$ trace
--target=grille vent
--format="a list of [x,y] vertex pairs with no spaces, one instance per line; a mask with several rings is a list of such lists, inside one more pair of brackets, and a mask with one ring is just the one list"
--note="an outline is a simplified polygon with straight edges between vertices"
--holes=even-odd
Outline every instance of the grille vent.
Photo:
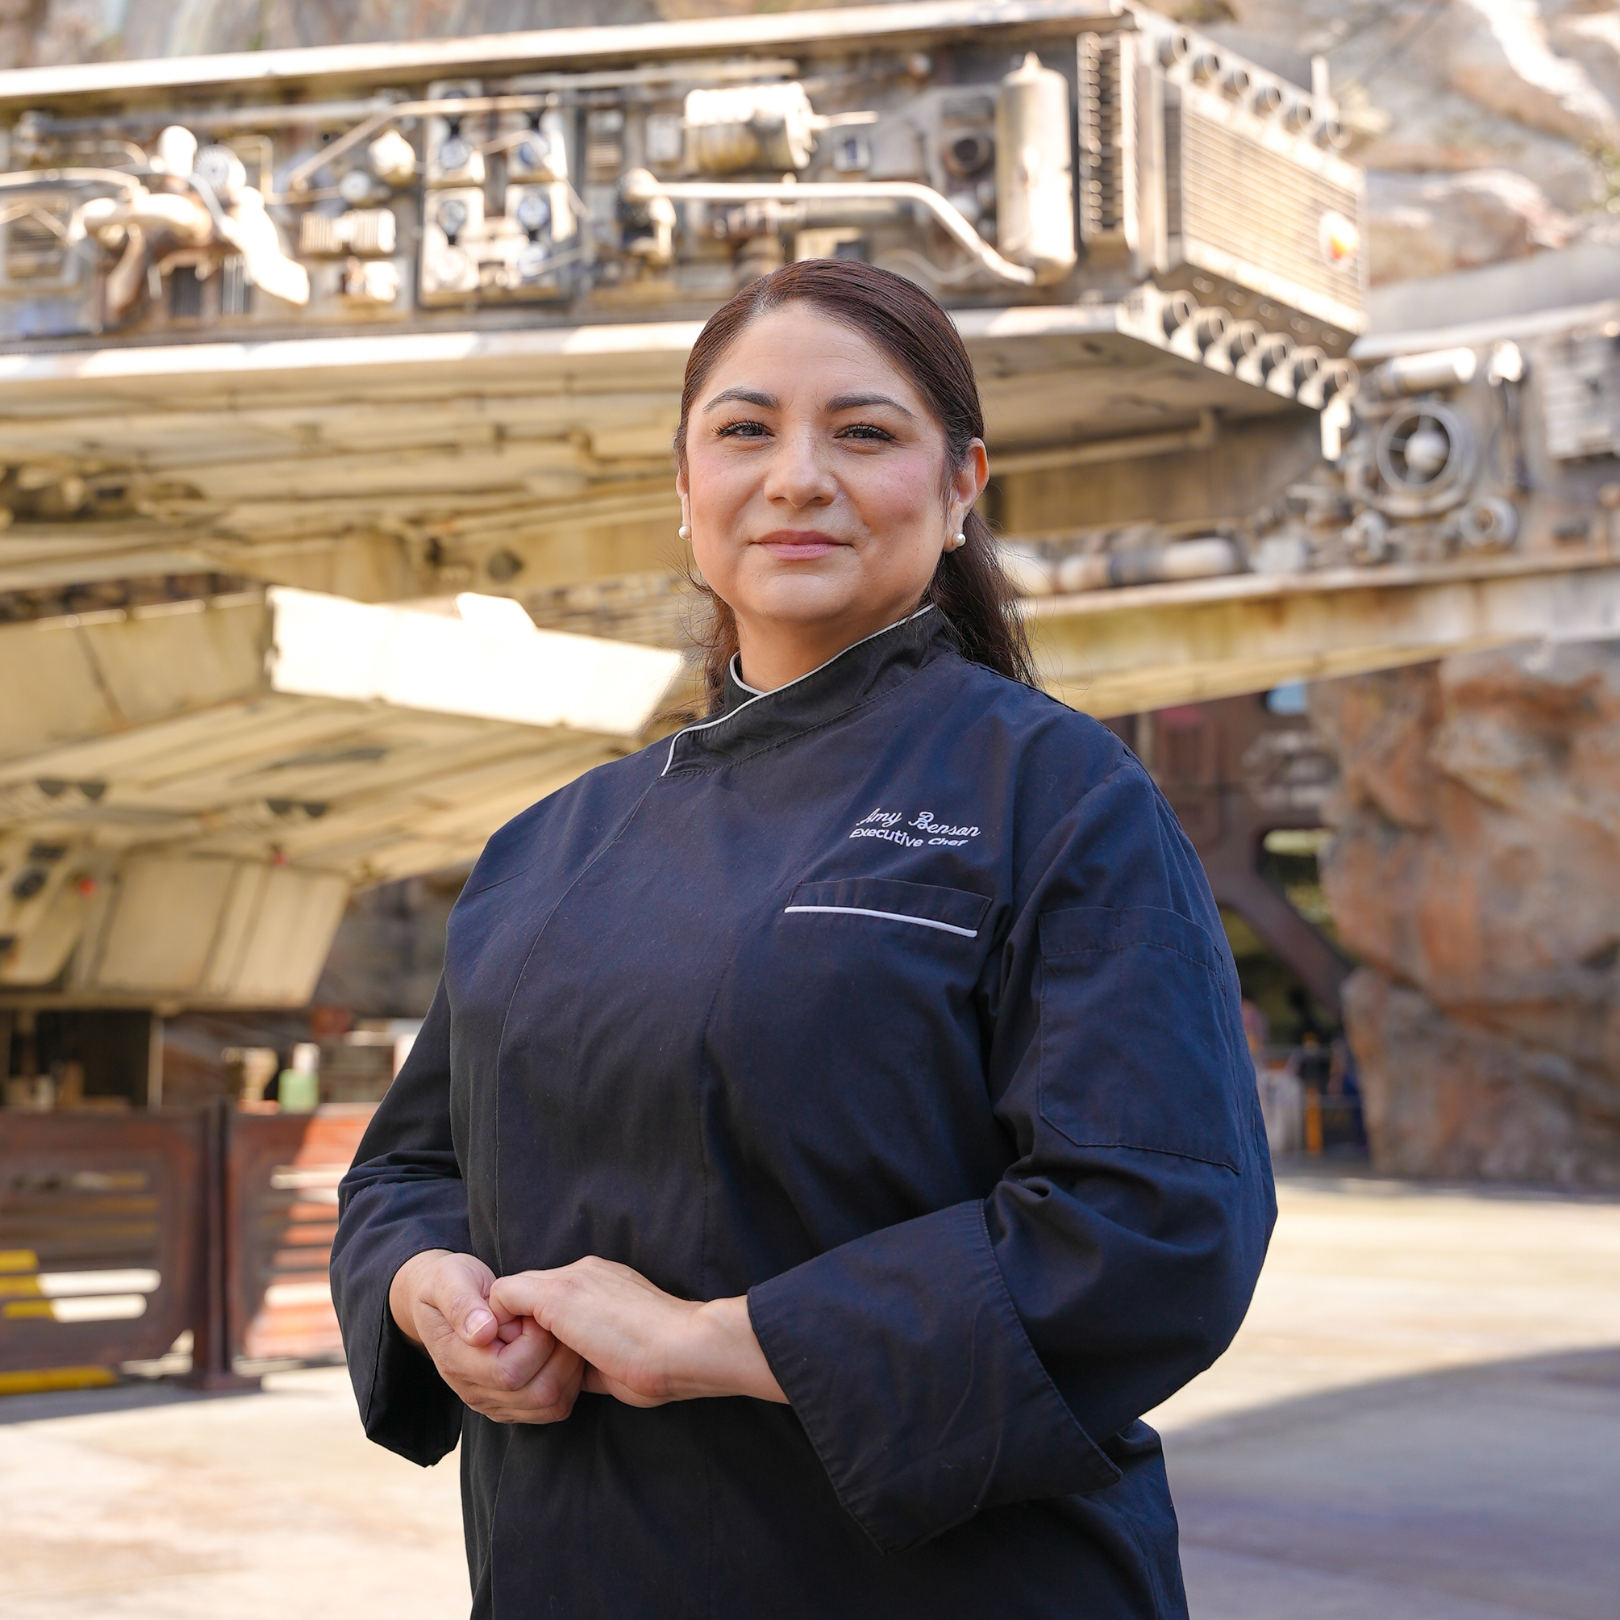
[[66,238],[71,206],[65,201],[36,201],[25,212],[20,212],[3,226],[3,274],[7,285],[28,288],[63,285],[78,279]]
[[1620,453],[1620,356],[1614,340],[1597,335],[1567,338],[1547,347],[1540,366],[1548,451],[1557,460],[1568,460]]
[[1335,265],[1323,244],[1323,217],[1332,212],[1363,228],[1363,206],[1355,169],[1306,140],[1263,125],[1221,100],[1184,87],[1177,117],[1167,125],[1167,141],[1172,153],[1171,231],[1181,236],[1182,256],[1188,261],[1320,317],[1357,330],[1362,303],[1363,252]]
[[1116,244],[1136,246],[1136,122],[1132,52],[1134,37],[1126,34],[1083,34],[1079,40],[1079,219],[1081,240],[1091,246]]
[[226,259],[221,268],[220,312],[222,316],[246,316],[253,312],[253,284],[244,258],[236,254]]

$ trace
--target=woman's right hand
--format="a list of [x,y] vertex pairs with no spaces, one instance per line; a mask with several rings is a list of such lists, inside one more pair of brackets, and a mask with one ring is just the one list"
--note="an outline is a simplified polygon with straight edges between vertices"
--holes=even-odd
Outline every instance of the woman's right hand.
[[389,1293],[390,1312],[402,1332],[427,1352],[444,1381],[468,1407],[497,1422],[550,1423],[568,1417],[579,1393],[585,1369],[581,1358],[528,1316],[500,1323],[488,1300],[495,1274],[475,1256],[440,1249],[416,1254],[396,1271]]

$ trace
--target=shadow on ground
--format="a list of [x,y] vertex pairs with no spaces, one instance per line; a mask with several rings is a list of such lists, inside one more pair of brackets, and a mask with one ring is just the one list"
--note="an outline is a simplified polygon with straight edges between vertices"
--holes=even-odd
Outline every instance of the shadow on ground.
[[258,1392],[254,1389],[208,1391],[192,1389],[172,1378],[142,1379],[104,1387],[13,1395],[0,1400],[0,1426],[51,1419],[96,1415],[139,1409],[237,1398]]
[[1620,1351],[1619,1347],[1480,1365],[1350,1387],[1210,1420],[1166,1435],[1166,1449],[1179,1516],[1193,1620],[1581,1620],[1615,1620],[1620,1614]]

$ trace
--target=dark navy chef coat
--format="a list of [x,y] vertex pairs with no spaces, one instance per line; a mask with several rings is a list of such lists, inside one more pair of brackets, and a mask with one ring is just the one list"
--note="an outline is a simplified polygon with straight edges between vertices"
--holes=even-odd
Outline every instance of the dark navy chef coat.
[[[345,1183],[332,1278],[360,1407],[370,1437],[424,1464],[460,1443],[474,1615],[502,1620],[996,1620],[1107,1620],[1185,1615],[1172,1508],[1158,1438],[1139,1418],[1211,1362],[1229,1342],[1252,1294],[1275,1208],[1233,965],[1199,864],[1163,799],[1130,753],[1101,725],[959,657],[940,615],[927,609],[780,689],[751,697],[734,682],[719,716],[587,774],[493,836],[450,919],[445,976],[412,1053],[379,1109]],[[644,1410],[586,1395],[560,1424],[504,1426],[467,1411],[390,1319],[386,1297],[397,1266],[427,1247],[475,1253],[501,1274],[604,1255],[691,1300],[747,1294],[752,1325],[789,1404],[709,1398]]]

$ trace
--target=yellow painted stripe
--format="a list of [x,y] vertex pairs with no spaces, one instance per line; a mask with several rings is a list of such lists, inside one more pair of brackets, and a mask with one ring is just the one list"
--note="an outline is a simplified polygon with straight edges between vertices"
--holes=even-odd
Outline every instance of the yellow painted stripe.
[[9,1272],[35,1272],[39,1269],[36,1252],[21,1248],[20,1250],[0,1250],[0,1273]]
[[55,1314],[51,1302],[43,1299],[19,1301],[4,1304],[2,1316],[6,1319],[33,1318],[54,1319]]
[[34,1276],[10,1276],[0,1275],[0,1297],[31,1296],[40,1296],[43,1291],[40,1286],[38,1278]]
[[115,1372],[103,1367],[84,1366],[0,1373],[0,1396],[108,1386],[118,1382]]

